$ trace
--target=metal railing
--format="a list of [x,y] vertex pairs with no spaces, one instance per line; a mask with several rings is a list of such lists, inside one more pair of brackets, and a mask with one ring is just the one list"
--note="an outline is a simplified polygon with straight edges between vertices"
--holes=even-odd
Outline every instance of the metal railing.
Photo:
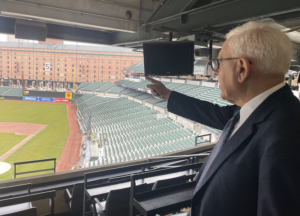
[[[195,146],[197,146],[197,145],[202,143],[209,142],[210,144],[211,140],[211,134],[206,134],[204,135],[200,135],[195,137]],[[198,138],[205,137],[205,136],[209,136],[209,140],[207,141],[199,142],[198,144]]]
[[[14,178],[15,180],[17,175],[22,175],[32,173],[34,173],[48,171],[54,171],[55,174],[56,170],[56,158],[51,158],[47,159],[36,160],[20,162],[15,162],[14,165],[15,172],[14,173]],[[34,170],[36,171],[21,172],[17,173],[17,165],[29,164],[32,163],[46,162],[48,161],[54,161],[54,167],[50,169]]]

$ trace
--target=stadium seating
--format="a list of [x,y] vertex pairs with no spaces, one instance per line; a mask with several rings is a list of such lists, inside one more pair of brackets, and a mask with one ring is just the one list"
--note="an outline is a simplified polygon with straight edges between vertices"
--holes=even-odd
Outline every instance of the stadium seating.
[[76,89],[76,90],[80,90],[85,87],[86,87],[92,83],[87,83],[89,82],[85,83],[81,83]]
[[[97,133],[102,146],[103,156],[99,161],[86,162],[85,167],[89,167],[145,158],[195,146],[195,135],[192,131],[185,129],[180,125],[175,123],[169,118],[165,118],[158,120],[153,116],[156,112],[156,111],[142,105],[126,98],[110,98],[110,100],[106,99],[102,103],[90,106],[83,107],[79,110],[84,119],[81,123],[86,131],[89,127],[88,124],[91,124],[91,130]],[[96,98],[93,98],[88,101],[94,100]]]
[[106,93],[117,94],[118,94],[126,90],[126,88],[118,86],[116,86],[112,88]]
[[135,90],[131,89],[127,89],[123,92],[122,93],[123,95],[127,95],[131,94],[135,92]]
[[103,93],[109,90],[114,87],[114,86],[113,82],[108,82],[101,87],[94,92],[98,92]]
[[77,108],[80,110],[88,106],[91,106],[101,103],[111,100],[111,98],[108,98],[107,96],[107,98],[95,96],[96,97],[91,98],[93,99],[87,100],[79,104]]
[[2,96],[17,97],[21,97],[23,96],[22,91],[23,91],[22,88],[12,88],[7,91],[3,93],[2,92]]
[[91,84],[86,86],[86,87],[81,88],[81,91],[94,91],[98,89],[108,83],[109,82],[93,82],[95,83],[91,83]]
[[0,95],[4,93],[5,92],[11,88],[9,87],[0,87]]
[[78,98],[77,98],[76,102],[77,100],[77,104],[79,104],[93,97],[95,97],[95,95],[90,94],[86,94],[82,96]]

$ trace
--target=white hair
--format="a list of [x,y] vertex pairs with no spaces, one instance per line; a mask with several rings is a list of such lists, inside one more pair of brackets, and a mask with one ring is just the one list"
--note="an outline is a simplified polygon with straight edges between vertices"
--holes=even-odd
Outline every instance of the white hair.
[[231,39],[228,42],[229,48],[233,57],[243,57],[247,58],[255,64],[259,71],[265,74],[276,75],[285,75],[289,69],[290,64],[292,57],[292,45],[290,40],[285,33],[281,32],[278,26],[273,20],[269,19],[257,21],[251,21],[244,24],[230,31],[226,36],[227,39]]

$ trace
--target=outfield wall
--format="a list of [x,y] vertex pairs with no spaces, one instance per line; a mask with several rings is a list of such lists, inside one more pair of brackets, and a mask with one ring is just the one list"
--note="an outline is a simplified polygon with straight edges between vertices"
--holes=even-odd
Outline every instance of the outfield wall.
[[54,98],[58,98],[73,99],[71,98],[67,98],[66,96],[67,94],[71,94],[72,96],[72,92],[61,92],[47,91],[43,91],[27,90],[23,90],[23,94],[24,96],[41,97]]

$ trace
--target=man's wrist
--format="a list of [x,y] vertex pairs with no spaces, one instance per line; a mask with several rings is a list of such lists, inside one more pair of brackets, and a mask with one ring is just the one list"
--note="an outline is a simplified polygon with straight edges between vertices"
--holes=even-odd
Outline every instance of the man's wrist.
[[167,100],[167,102],[172,91],[168,89],[168,94],[167,92],[165,100]]

